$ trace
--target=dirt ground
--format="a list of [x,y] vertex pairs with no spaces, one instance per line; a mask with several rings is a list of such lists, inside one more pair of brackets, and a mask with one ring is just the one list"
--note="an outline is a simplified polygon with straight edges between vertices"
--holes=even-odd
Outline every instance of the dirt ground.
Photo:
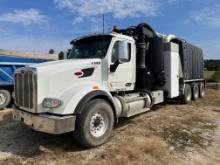
[[178,103],[169,103],[156,106],[151,111],[129,119],[122,119],[116,127],[107,143],[99,147],[91,149],[86,149],[78,145],[73,139],[71,133],[57,136],[36,132],[25,126],[20,123],[11,120],[11,110],[4,110],[0,112],[0,164],[89,164],[99,165],[108,164],[157,164],[173,164],[188,165],[192,164],[211,165],[220,164],[220,91],[211,90],[207,90],[205,98],[195,101],[188,105],[182,105]]

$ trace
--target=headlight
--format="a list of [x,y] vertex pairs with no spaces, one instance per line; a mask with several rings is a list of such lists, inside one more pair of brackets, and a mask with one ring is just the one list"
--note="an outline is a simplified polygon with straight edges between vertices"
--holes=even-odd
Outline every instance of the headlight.
[[44,99],[42,104],[44,108],[57,108],[61,106],[62,105],[62,101],[58,99],[50,98],[46,98]]

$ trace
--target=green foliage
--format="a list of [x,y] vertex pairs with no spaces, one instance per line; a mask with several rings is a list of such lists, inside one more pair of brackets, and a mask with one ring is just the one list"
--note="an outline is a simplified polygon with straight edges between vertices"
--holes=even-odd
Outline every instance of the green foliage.
[[50,54],[54,54],[55,53],[54,49],[50,49],[48,53]]
[[213,124],[208,123],[204,125],[203,124],[202,129],[210,130],[214,130],[218,128],[218,126]]
[[163,137],[166,141],[177,149],[184,149],[186,147],[192,147],[194,145],[202,145],[203,139],[202,141],[201,132],[197,130],[191,130],[188,128],[181,128],[172,127],[164,129],[163,136]]
[[214,81],[215,82],[220,82],[220,70],[216,71],[212,77],[212,78]]
[[205,70],[204,73],[204,78],[207,80],[211,78],[212,78],[213,74],[214,75],[216,71],[211,71]]
[[215,70],[220,70],[220,60],[204,60],[205,66],[206,69],[208,70],[217,71]]
[[210,77],[206,78],[206,81],[209,82],[220,82],[220,70],[216,70],[218,71],[215,71],[213,75]]

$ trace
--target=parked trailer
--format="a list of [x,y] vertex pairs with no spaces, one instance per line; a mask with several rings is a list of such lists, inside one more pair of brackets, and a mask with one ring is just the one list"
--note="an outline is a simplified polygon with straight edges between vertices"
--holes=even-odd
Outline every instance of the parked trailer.
[[[60,134],[72,131],[76,141],[85,146],[92,147],[100,145],[107,141],[114,126],[120,117],[130,117],[150,110],[152,106],[171,99],[178,99],[185,104],[204,96],[203,59],[203,55],[202,50],[173,35],[163,35],[156,32],[147,23],[143,23],[136,26],[132,26],[125,29],[114,29],[113,32],[106,34],[96,34],[82,37],[72,41],[73,46],[66,60],[46,63],[41,64],[16,70],[15,75],[15,90],[14,119],[23,123],[38,131],[54,134]],[[22,79],[23,85],[20,84]]]
[[29,58],[13,56],[4,55],[0,55],[0,110],[5,108],[11,103],[13,90],[14,90],[14,80],[13,75],[15,70],[19,68],[34,64],[35,63],[40,63],[49,61],[46,59],[41,59]]

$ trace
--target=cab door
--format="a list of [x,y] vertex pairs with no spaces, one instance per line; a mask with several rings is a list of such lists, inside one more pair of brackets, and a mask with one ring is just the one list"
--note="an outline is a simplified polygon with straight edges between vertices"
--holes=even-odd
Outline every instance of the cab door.
[[135,81],[135,67],[136,69],[135,62],[135,58],[134,56],[135,52],[135,48],[134,43],[130,42],[132,41],[117,40],[114,43],[111,51],[109,71],[109,78],[108,80],[110,88],[110,91],[127,91],[132,90],[134,89]]

